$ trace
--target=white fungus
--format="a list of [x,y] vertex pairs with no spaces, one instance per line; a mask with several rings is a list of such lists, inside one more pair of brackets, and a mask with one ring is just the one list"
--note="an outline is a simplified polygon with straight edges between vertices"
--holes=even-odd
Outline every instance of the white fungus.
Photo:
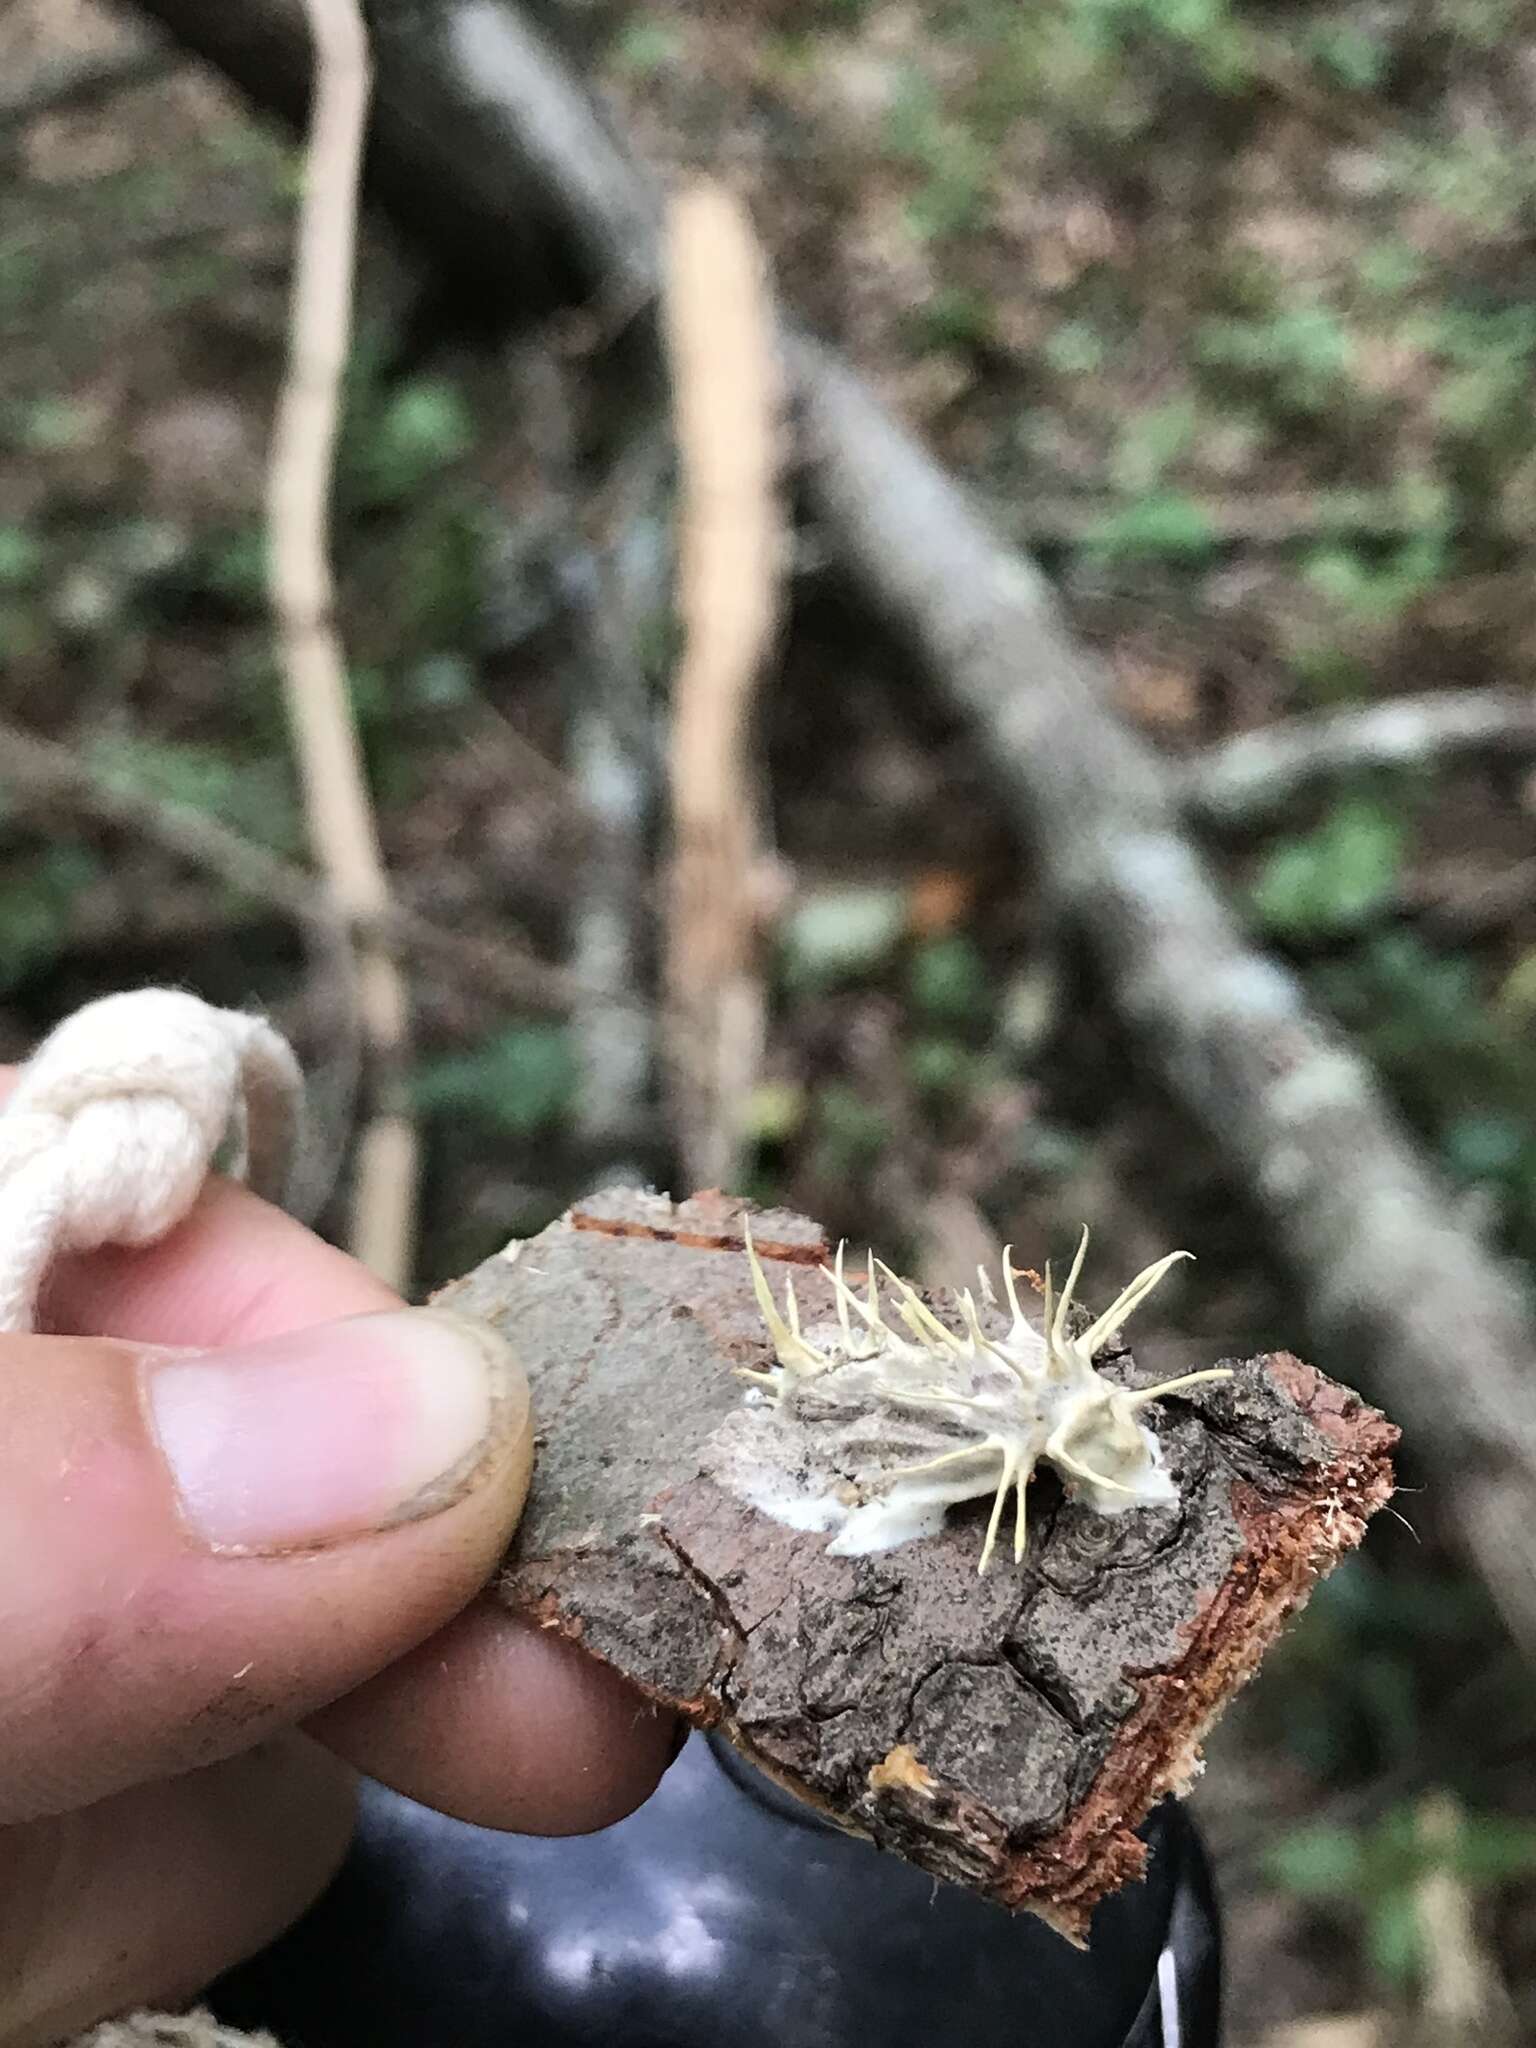
[[[1010,1491],[1014,1495],[1013,1556],[1022,1561],[1026,1542],[1026,1488],[1038,1464],[1050,1464],[1070,1494],[1103,1514],[1172,1503],[1177,1497],[1156,1437],[1136,1416],[1148,1403],[1197,1384],[1230,1377],[1224,1368],[1195,1372],[1144,1389],[1128,1390],[1102,1376],[1092,1362],[1183,1253],[1173,1252],[1140,1272],[1104,1314],[1073,1336],[1072,1304],[1089,1237],[1085,1230],[1064,1291],[1054,1303],[1047,1269],[1043,1326],[1037,1329],[1021,1308],[1009,1250],[1003,1259],[1006,1324],[984,1271],[980,1274],[981,1308],[968,1288],[955,1301],[961,1332],[946,1326],[907,1282],[871,1258],[866,1296],[847,1285],[841,1246],[834,1270],[823,1269],[834,1290],[837,1317],[803,1330],[792,1278],[786,1278],[784,1311],[775,1303],[747,1224],[746,1245],[754,1286],[777,1360],[770,1370],[741,1373],[757,1390],[717,1443],[711,1462],[717,1480],[760,1511],[793,1528],[832,1534],[832,1554],[862,1555],[937,1533],[949,1507],[990,1494],[993,1503],[978,1570],[989,1567]],[[891,1291],[896,1330],[880,1298],[876,1267]]]

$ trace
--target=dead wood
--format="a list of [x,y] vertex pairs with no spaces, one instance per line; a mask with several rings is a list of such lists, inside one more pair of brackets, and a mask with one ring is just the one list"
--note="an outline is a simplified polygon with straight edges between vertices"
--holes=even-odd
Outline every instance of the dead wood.
[[271,440],[266,496],[269,590],[285,709],[310,840],[340,922],[355,935],[356,958],[343,986],[355,1007],[354,1034],[367,1047],[368,1108],[360,1130],[352,1180],[348,1246],[361,1261],[392,1286],[407,1287],[414,1253],[419,1141],[409,1085],[411,1038],[408,984],[382,925],[392,901],[337,622],[330,541],[330,497],[344,373],[351,350],[353,281],[362,149],[371,80],[366,31],[358,0],[303,0],[315,72],[291,293],[287,357]]
[[[1024,1564],[977,1574],[978,1516],[961,1510],[938,1536],[858,1559],[829,1556],[825,1536],[795,1531],[755,1511],[710,1475],[727,1419],[741,1415],[744,1394],[734,1368],[761,1368],[772,1356],[740,1243],[743,1204],[713,1194],[676,1206],[665,1198],[614,1190],[483,1265],[437,1299],[499,1325],[514,1341],[533,1385],[539,1448],[529,1505],[501,1589],[511,1607],[567,1634],[699,1725],[720,1724],[744,1752],[798,1795],[878,1845],[1082,1937],[1095,1901],[1141,1870],[1145,1850],[1133,1832],[1158,1798],[1191,1782],[1202,1735],[1319,1577],[1361,1539],[1368,1516],[1388,1497],[1394,1428],[1355,1396],[1284,1353],[1243,1362],[1233,1380],[1160,1405],[1155,1422],[1181,1494],[1178,1507],[1100,1517],[1042,1479],[1031,1488],[1032,1543]],[[808,1321],[832,1313],[820,1230],[786,1211],[753,1214],[753,1235],[766,1260],[792,1266]],[[1142,1382],[1123,1349],[1107,1369],[1131,1386]]]
[[678,463],[678,613],[684,639],[672,686],[670,769],[672,840],[664,938],[668,1082],[684,1185],[728,1185],[740,1181],[748,1101],[758,1079],[767,1020],[758,938],[766,837],[756,776],[755,696],[776,639],[785,548],[779,504],[782,411],[773,311],[762,256],[742,203],[723,186],[700,180],[676,194],[668,213],[663,321],[671,379]]
[[[1071,640],[1044,581],[833,353],[788,334],[784,343],[803,416],[808,496],[831,545],[872,609],[924,658],[936,684],[968,718],[1009,811],[1037,848],[1043,885],[1094,941],[1113,997],[1265,1215],[1320,1334],[1363,1362],[1375,1386],[1410,1426],[1488,1584],[1526,1648],[1536,1647],[1536,1330],[1516,1278],[1456,1217],[1448,1190],[1413,1145],[1363,1061],[1309,1008],[1297,979],[1252,947],[1186,836],[1168,771],[1113,715],[1103,666]],[[556,55],[505,0],[374,0],[369,10],[378,78],[373,139],[378,194],[408,229],[434,214],[442,259],[460,264],[472,247],[485,280],[506,275],[533,223],[568,250],[578,273],[607,308],[649,303],[659,279],[656,198]],[[291,110],[295,73],[290,0],[256,0],[239,10],[205,8],[196,0],[143,0],[148,11],[262,99]]]
[[1414,766],[1432,768],[1471,756],[1522,758],[1536,752],[1536,699],[1526,690],[1439,691],[1283,721],[1234,737],[1181,764],[1174,773],[1183,801],[1195,816],[1218,825],[1250,826],[1277,817],[1319,784],[1351,774]]

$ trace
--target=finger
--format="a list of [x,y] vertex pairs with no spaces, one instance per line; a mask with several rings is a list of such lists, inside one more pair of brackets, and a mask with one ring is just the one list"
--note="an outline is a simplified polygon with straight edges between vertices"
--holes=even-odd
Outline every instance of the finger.
[[254,1341],[346,1315],[398,1308],[401,1299],[366,1268],[242,1186],[213,1178],[186,1219],[157,1244],[137,1249],[111,1247],[58,1260],[44,1288],[40,1322],[55,1332],[113,1335],[151,1343],[209,1346]]
[[179,2004],[224,1969],[265,1945],[293,1921],[324,1888],[342,1858],[352,1829],[353,1775],[316,1744],[290,1734],[232,1760],[161,1785],[126,1792],[87,1809],[0,1833],[0,2038],[11,2048],[54,2042],[107,2015],[141,2004]]
[[[390,1674],[371,1686],[355,1725],[368,1733],[360,1764],[429,1802],[437,1785],[451,1809],[490,1824],[536,1832],[579,1832],[608,1823],[648,1794],[671,1747],[670,1723],[657,1721],[603,1666],[497,1610],[500,1683],[492,1682],[478,1629],[455,1630],[422,1649],[396,1697]],[[213,1344],[257,1340],[338,1315],[396,1306],[397,1299],[367,1270],[237,1184],[214,1180],[185,1222],[156,1246],[132,1251],[107,1250],[58,1262],[44,1300],[49,1328],[135,1337],[148,1342]],[[426,1759],[412,1729],[430,1725],[441,1733],[439,1760]],[[444,1701],[427,1698],[426,1672],[438,1674]],[[462,1649],[474,1653],[460,1683],[456,1661]],[[345,1754],[349,1737],[340,1719],[333,1739]],[[392,1752],[396,1735],[410,1752],[397,1765]]]
[[452,1618],[486,1581],[519,1515],[533,1453],[527,1386],[507,1347],[483,1326],[429,1310],[353,1318],[234,1351],[184,1354],[94,1339],[0,1338],[0,1821],[26,1819],[90,1802],[129,1785],[230,1755],[362,1682]]
[[438,1810],[485,1826],[534,1834],[569,1834],[605,1827],[624,1817],[649,1795],[673,1755],[677,1723],[577,1646],[514,1618],[486,1595],[436,1637],[316,1717],[310,1728],[369,1775]]

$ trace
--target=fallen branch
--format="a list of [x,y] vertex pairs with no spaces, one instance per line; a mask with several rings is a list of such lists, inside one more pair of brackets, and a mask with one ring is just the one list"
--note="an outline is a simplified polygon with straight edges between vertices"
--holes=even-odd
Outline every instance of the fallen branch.
[[1187,810],[1216,825],[1250,825],[1281,814],[1316,783],[1367,770],[1438,764],[1465,755],[1536,752],[1536,698],[1526,691],[1492,690],[1435,692],[1304,718],[1284,720],[1229,740],[1169,770]]
[[[660,196],[637,181],[634,166],[551,46],[499,0],[369,0],[368,20],[373,66],[367,169],[368,190],[437,276],[457,286],[482,322],[500,305],[510,325],[586,297],[616,320],[648,304],[658,291]],[[205,57],[262,109],[301,129],[307,111],[311,65],[300,0],[244,0],[240,6],[209,6],[207,0],[114,0],[117,7],[155,19],[186,48]],[[571,203],[549,204],[555,188],[563,187]]]
[[761,1066],[766,1004],[758,965],[763,832],[752,764],[754,697],[776,631],[783,546],[778,510],[781,413],[773,315],[760,251],[743,205],[722,186],[701,181],[678,192],[668,213],[663,321],[671,373],[679,468],[678,606],[684,639],[673,684],[670,771],[672,850],[664,934],[668,1079],[684,1181],[689,1187],[729,1187],[740,1179],[745,1112]]
[[1494,1595],[1529,1649],[1536,1646],[1536,1536],[1527,1507],[1536,1490],[1536,1403],[1529,1374],[1536,1347],[1525,1298],[1513,1277],[1455,1218],[1449,1192],[1415,1150],[1361,1058],[1310,1010],[1296,978],[1253,949],[1183,832],[1170,780],[1156,756],[1111,714],[1108,676],[1068,635],[1044,579],[994,535],[964,495],[829,353],[802,343],[799,358],[814,505],[862,587],[969,717],[1016,818],[1034,840],[1046,886],[1094,940],[1116,1002],[1155,1052],[1175,1091],[1220,1147],[1238,1184],[1253,1195],[1306,1291],[1307,1312],[1341,1355],[1366,1354],[1375,1390],[1416,1430]]
[[[1155,756],[1110,713],[1103,667],[1070,640],[1041,576],[992,531],[963,493],[830,352],[796,341],[792,368],[805,419],[809,496],[837,553],[873,608],[925,657],[936,683],[969,720],[1010,811],[1038,848],[1041,883],[1093,938],[1115,1000],[1143,1035],[1180,1098],[1219,1144],[1236,1184],[1252,1194],[1304,1289],[1307,1309],[1341,1355],[1365,1354],[1376,1390],[1412,1428],[1491,1588],[1528,1649],[1536,1647],[1536,1396],[1536,1333],[1513,1275],[1455,1220],[1448,1192],[1412,1146],[1363,1061],[1309,1010],[1296,979],[1252,948],[1185,835],[1171,781]],[[374,53],[387,81],[373,143],[380,158],[420,162],[419,128],[452,107],[456,142],[476,163],[438,203],[460,229],[490,200],[501,224],[477,252],[484,273],[505,263],[506,237],[534,220],[559,223],[611,303],[658,269],[651,188],[624,161],[584,94],[515,12],[494,0],[445,0],[425,34],[419,10],[379,0]],[[211,55],[229,48],[226,15],[185,0],[148,0],[153,12]],[[275,0],[240,10],[246,40],[231,69],[260,95],[267,66],[250,62],[253,16],[268,43],[283,38]]]

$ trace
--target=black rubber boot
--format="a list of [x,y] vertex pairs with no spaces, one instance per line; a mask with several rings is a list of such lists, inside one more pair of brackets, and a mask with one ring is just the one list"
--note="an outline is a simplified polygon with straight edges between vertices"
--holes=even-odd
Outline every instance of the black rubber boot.
[[1014,1917],[839,1832],[752,1770],[721,1740],[692,1737],[651,1801],[625,1822],[592,1837],[550,1840],[499,1834],[442,1818],[374,1785],[366,1788],[358,1842],[330,1891],[288,1936],[216,1986],[210,2003],[230,2024],[270,2028],[291,2048],[869,2048],[1213,2048],[1219,2032],[1218,1928],[1206,1862],[1192,1824],[1171,1804],[1150,1818],[1148,1879],[1103,1903],[1085,1954],[1030,1917]]

